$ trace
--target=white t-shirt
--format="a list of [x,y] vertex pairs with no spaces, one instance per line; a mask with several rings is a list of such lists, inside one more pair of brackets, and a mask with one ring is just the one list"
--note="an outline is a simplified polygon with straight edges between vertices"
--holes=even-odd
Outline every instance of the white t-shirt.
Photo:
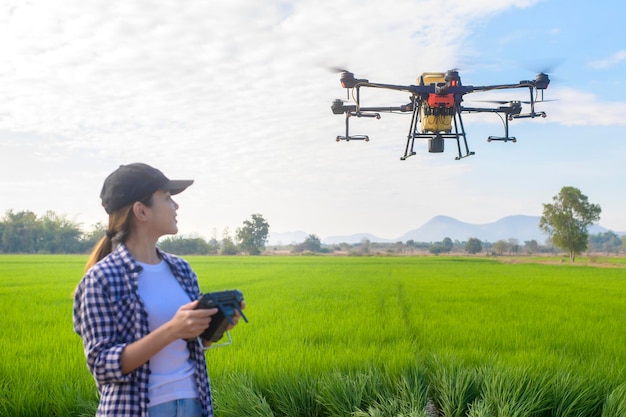
[[[198,398],[198,393],[194,376],[194,366],[190,358],[186,340],[179,339],[168,345],[150,359],[149,394],[150,406],[182,398]],[[150,331],[154,330],[170,320],[181,306],[191,301],[176,279],[166,262],[162,260],[159,264],[154,265],[137,262],[143,269],[139,275],[138,282],[138,290],[148,315],[148,322]]]

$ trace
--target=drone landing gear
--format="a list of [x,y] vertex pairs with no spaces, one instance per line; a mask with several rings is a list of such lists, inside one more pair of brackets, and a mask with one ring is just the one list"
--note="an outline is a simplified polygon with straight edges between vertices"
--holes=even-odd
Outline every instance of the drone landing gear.
[[496,141],[502,141],[506,143],[506,142],[510,141],[514,143],[518,140],[514,137],[509,136],[509,122],[513,117],[511,116],[510,116],[502,118],[503,120],[504,127],[505,133],[504,131],[504,136],[490,136],[487,138],[487,142]]
[[355,140],[362,140],[368,142],[369,140],[369,136],[365,135],[354,135],[352,136],[338,136],[336,137],[336,141],[338,142],[342,140],[348,141]]
[[381,117],[379,113],[373,113],[351,112],[346,112],[345,123],[346,132],[344,136],[339,135],[335,138],[337,142],[343,141],[360,140],[367,142],[369,141],[369,136],[365,135],[349,135],[349,120],[351,116],[364,117],[372,117],[378,119]]
[[416,155],[416,152],[413,151],[409,152],[411,153],[405,154],[405,156],[400,157],[400,160],[404,161],[405,160],[411,156]]
[[506,142],[510,141],[514,143],[517,141],[515,137],[505,137],[489,136],[487,140],[487,142],[496,141],[501,141]]
[[459,154],[456,158],[455,156],[455,160],[459,160],[467,157],[475,155],[475,152],[471,151],[472,152],[468,152],[464,155]]

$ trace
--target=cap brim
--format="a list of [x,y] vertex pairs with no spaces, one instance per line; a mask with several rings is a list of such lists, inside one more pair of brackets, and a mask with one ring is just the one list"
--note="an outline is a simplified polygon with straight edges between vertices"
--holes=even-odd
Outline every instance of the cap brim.
[[194,180],[170,180],[164,187],[163,189],[170,192],[171,196],[179,193],[183,191],[188,187],[193,184]]

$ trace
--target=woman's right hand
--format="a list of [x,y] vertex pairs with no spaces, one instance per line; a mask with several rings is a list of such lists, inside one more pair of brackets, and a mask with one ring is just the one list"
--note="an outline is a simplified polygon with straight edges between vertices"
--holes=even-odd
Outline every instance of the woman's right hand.
[[121,356],[121,365],[123,374],[127,374],[133,371],[146,362],[167,345],[179,339],[189,340],[197,337],[209,326],[212,316],[218,312],[218,308],[210,309],[196,309],[198,301],[194,301],[180,307],[174,316],[166,323],[135,342],[128,344],[123,350]]
[[207,329],[213,316],[218,312],[218,308],[206,309],[196,309],[199,300],[197,300],[181,306],[169,323],[172,332],[176,339],[194,339],[200,335],[203,331]]

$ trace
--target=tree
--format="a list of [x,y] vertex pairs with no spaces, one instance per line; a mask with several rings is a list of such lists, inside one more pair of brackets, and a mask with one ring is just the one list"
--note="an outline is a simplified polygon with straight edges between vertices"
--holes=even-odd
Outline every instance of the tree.
[[223,231],[221,243],[221,249],[220,254],[229,256],[238,255],[239,251],[237,246],[230,235],[229,227],[225,227]]
[[502,255],[507,251],[508,247],[509,246],[507,242],[503,240],[499,240],[493,244],[492,247],[493,252],[498,255]]
[[508,245],[509,253],[518,253],[520,249],[520,247],[518,239],[514,238],[509,238],[508,241]]
[[15,213],[11,210],[6,212],[4,219],[4,225],[2,239],[2,247],[4,252],[9,253],[34,253],[38,252],[39,243],[43,238],[43,234],[36,215],[34,212],[26,211]]
[[475,254],[481,252],[482,250],[482,245],[480,240],[476,238],[470,238],[465,244],[465,251],[471,254]]
[[82,233],[79,226],[65,217],[49,210],[42,218],[30,211],[15,212],[8,210],[0,224],[0,252],[13,253],[77,253],[85,250],[85,245],[81,239]]
[[366,238],[362,238],[358,246],[359,247],[358,251],[362,254],[369,254],[370,252],[371,246],[371,242],[370,240]]
[[312,252],[317,253],[322,251],[320,238],[314,234],[309,234],[307,238],[305,239],[303,243],[299,244],[294,247],[293,252],[297,253],[306,252]]
[[587,196],[583,195],[579,189],[570,186],[566,186],[561,189],[558,195],[553,197],[553,204],[543,204],[543,213],[539,225],[540,229],[549,234],[551,239],[555,245],[568,252],[571,262],[575,262],[575,257],[587,248],[588,238],[588,234],[587,227],[600,219],[601,207],[598,205],[589,203]]
[[236,234],[237,240],[242,250],[252,255],[259,255],[264,248],[269,231],[269,225],[261,214],[252,214],[250,220],[245,220],[243,227],[237,229]]
[[619,253],[622,245],[622,239],[618,235],[611,231],[608,231],[603,233],[599,233],[595,235],[589,235],[588,242],[591,247],[590,250],[598,252],[606,252],[607,254],[614,253]]
[[441,243],[442,247],[444,248],[444,252],[450,252],[452,249],[454,245],[452,240],[448,237],[445,237]]
[[428,249],[431,254],[438,255],[446,250],[444,250],[444,247],[440,244],[442,243],[435,243],[431,245],[430,245],[429,249]]
[[205,255],[209,253],[210,249],[209,245],[205,240],[200,237],[170,236],[169,236],[159,241],[158,246],[164,251],[179,255]]
[[107,228],[105,224],[101,222],[97,222],[92,228],[89,232],[83,233],[81,239],[84,246],[86,250],[90,250],[95,247],[98,242],[105,236]]
[[537,241],[533,239],[529,241],[525,241],[524,246],[526,252],[530,255],[531,255],[538,252],[540,248],[539,249],[539,245]]
[[40,219],[40,225],[42,232],[40,252],[49,253],[73,253],[80,252],[84,247],[81,241],[82,232],[78,226],[64,216],[59,215],[52,211],[47,211],[44,216]]
[[217,229],[213,228],[211,232],[211,236],[207,243],[208,243],[209,247],[209,251],[208,254],[214,254],[212,255],[219,253],[220,249],[220,241],[218,240],[218,236]]
[[454,244],[453,243],[451,239],[452,238],[447,237],[445,238],[444,238],[442,242],[437,242],[433,244],[430,245],[429,250],[430,253],[437,255],[441,253],[449,253],[452,249]]

